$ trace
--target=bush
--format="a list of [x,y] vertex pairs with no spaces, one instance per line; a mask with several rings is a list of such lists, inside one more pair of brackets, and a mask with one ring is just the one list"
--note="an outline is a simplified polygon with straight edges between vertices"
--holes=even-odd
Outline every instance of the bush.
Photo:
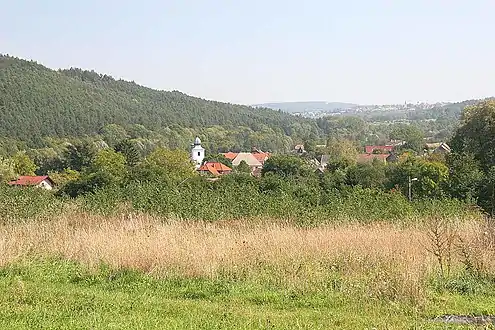
[[55,214],[59,214],[64,205],[64,200],[56,197],[52,192],[36,188],[29,188],[11,187],[6,185],[0,184],[0,221],[6,222],[17,221],[24,221],[30,219],[46,219],[50,218]]

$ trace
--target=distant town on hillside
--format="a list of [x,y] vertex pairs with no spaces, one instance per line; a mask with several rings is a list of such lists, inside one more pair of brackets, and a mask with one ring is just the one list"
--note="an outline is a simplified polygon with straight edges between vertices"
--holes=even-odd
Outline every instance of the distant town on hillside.
[[388,104],[362,105],[350,103],[336,102],[330,102],[316,101],[314,102],[291,102],[269,103],[259,104],[253,105],[254,107],[274,109],[308,118],[321,118],[327,116],[345,115],[360,116],[374,114],[374,115],[390,113],[402,113],[406,114],[410,112],[419,111],[439,109],[451,106],[457,103],[443,102],[430,103],[422,102],[415,103],[405,102],[401,104]]

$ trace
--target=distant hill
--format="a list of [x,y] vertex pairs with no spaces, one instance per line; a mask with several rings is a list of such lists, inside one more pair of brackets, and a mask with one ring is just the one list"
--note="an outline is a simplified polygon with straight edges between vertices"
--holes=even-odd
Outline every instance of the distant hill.
[[187,95],[178,91],[161,91],[141,86],[133,82],[115,79],[107,75],[75,68],[56,71],[45,67],[33,61],[28,61],[0,54],[0,138],[10,138],[26,142],[30,145],[38,146],[42,144],[42,138],[49,136],[64,137],[77,137],[96,134],[107,124],[117,124],[125,127],[138,124],[157,132],[168,127],[180,127],[198,129],[218,125],[226,129],[243,127],[253,131],[274,130],[278,134],[290,136],[294,130],[294,125],[298,125],[300,131],[317,129],[315,122],[266,108],[257,108],[205,100]]
[[268,103],[253,105],[255,107],[260,107],[273,109],[277,110],[281,110],[288,113],[300,113],[316,111],[330,112],[334,112],[335,110],[352,108],[357,106],[357,104],[336,102],[311,101],[313,102],[290,102],[272,103]]

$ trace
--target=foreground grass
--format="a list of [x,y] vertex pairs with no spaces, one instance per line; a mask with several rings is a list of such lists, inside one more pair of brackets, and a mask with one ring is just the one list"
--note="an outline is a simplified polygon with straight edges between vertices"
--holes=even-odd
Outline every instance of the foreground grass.
[[466,295],[445,291],[429,291],[427,300],[423,306],[381,299],[368,299],[358,296],[350,296],[331,288],[305,294],[275,286],[251,281],[233,281],[225,279],[185,278],[171,278],[159,279],[134,271],[114,271],[107,267],[102,267],[96,271],[90,271],[77,263],[56,259],[45,259],[17,263],[3,267],[0,273],[0,328],[5,329],[257,329],[372,329],[447,329],[446,325],[433,322],[429,319],[435,316],[449,313],[475,315],[495,314],[494,286],[483,286],[484,291]]
[[[408,227],[400,227],[387,223],[364,225],[355,224],[302,228],[289,223],[274,222],[266,219],[209,223],[172,221],[142,215],[130,214],[113,217],[102,217],[84,214],[63,214],[50,221],[20,222],[0,225],[0,329],[336,329],[448,329],[447,325],[431,321],[437,316],[448,314],[473,315],[495,315],[495,233],[492,224],[473,221],[459,223],[438,219]],[[434,251],[441,253],[445,271],[442,275]]]

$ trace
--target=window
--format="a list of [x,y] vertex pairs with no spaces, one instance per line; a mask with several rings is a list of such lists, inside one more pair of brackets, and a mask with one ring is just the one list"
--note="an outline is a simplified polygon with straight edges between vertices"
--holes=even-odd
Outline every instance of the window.
[[201,156],[201,152],[198,152],[198,156]]

